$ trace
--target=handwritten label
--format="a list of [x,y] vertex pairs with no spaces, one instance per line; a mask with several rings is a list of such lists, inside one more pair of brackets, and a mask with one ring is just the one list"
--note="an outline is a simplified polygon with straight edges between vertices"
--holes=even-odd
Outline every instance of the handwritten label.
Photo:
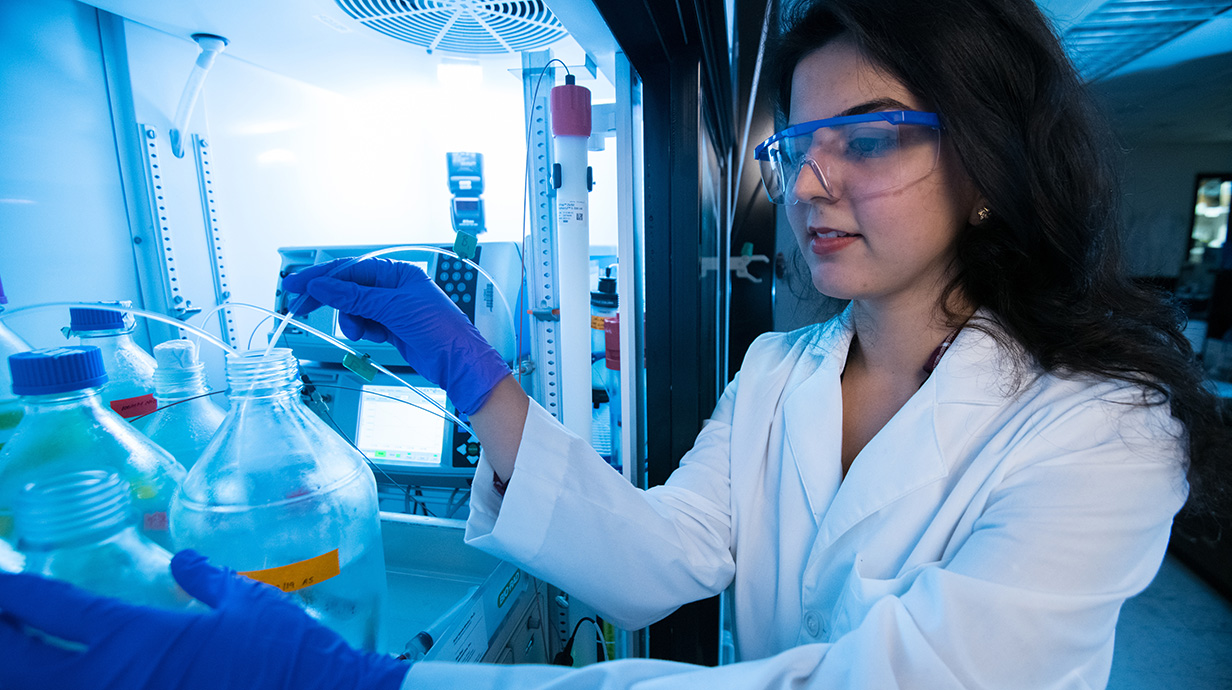
[[284,592],[291,592],[323,582],[340,574],[338,550],[336,549],[323,555],[283,566],[266,569],[242,572],[239,574],[278,588]]
[[453,250],[461,259],[473,259],[476,253],[477,240],[476,236],[466,232],[459,231],[456,236]]
[[115,400],[109,403],[112,410],[119,414],[126,419],[130,419],[155,412],[157,408],[157,402],[152,394],[146,394],[146,395],[130,398]]

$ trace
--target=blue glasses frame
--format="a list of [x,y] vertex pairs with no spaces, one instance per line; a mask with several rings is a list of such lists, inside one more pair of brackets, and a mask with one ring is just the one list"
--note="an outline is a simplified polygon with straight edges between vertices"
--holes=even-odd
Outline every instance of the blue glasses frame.
[[836,117],[806,122],[794,125],[774,134],[755,148],[755,160],[770,161],[768,150],[772,145],[783,139],[808,134],[821,128],[866,122],[882,121],[897,125],[902,124],[921,125],[940,128],[940,122],[938,114],[932,112],[912,111],[881,111],[865,114]]

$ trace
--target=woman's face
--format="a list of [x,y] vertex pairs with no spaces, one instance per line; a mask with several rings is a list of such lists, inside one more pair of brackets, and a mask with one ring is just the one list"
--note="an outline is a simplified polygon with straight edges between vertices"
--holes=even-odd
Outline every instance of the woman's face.
[[[951,276],[956,237],[965,223],[975,222],[979,198],[943,134],[935,166],[921,178],[901,187],[871,195],[848,194],[843,179],[832,180],[833,192],[827,191],[807,164],[798,176],[793,190],[799,201],[786,207],[789,220],[809,269],[814,287],[827,296],[889,305],[912,304],[919,299],[933,305]],[[851,40],[841,36],[809,54],[795,67],[790,104],[791,124],[866,112],[905,110],[929,111],[928,107],[896,80],[869,62]]]

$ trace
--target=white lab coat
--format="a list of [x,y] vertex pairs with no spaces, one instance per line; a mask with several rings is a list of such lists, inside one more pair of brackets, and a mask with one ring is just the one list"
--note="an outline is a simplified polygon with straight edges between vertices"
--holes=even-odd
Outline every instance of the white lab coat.
[[584,443],[533,403],[504,500],[492,489],[490,468],[481,461],[475,484],[467,541],[568,591],[620,626],[639,629],[683,604],[730,589],[739,664],[710,668],[653,660],[627,660],[570,669],[420,663],[409,672],[405,688],[664,688],[697,690],[784,688],[1104,688],[1109,673],[1120,604],[1149,585],[1164,556],[1172,519],[1186,497],[1179,427],[1165,406],[1141,407],[1142,391],[1117,381],[1067,380],[1028,369],[1016,380],[1014,359],[979,329],[964,328],[923,386],[861,451],[844,480],[841,476],[841,373],[852,334],[849,312],[819,327],[759,337],[692,448],[666,485],[643,492],[629,485]]

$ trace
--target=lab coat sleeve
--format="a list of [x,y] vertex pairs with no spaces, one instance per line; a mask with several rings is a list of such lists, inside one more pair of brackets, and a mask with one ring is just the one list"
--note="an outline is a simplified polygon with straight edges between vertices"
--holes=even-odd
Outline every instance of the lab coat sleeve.
[[[433,663],[417,665],[408,676],[408,688],[484,688],[557,690],[588,688],[764,690],[865,688],[936,689],[981,688],[1038,690],[1101,687],[1107,678],[1091,677],[1092,660],[1107,654],[1121,603],[1147,586],[1157,570],[1167,545],[1171,520],[1185,499],[1180,442],[1169,431],[1166,409],[1118,406],[1121,414],[1106,409],[1091,417],[1076,416],[1062,434],[1036,428],[1033,442],[1023,444],[1012,471],[1000,477],[969,536],[946,564],[923,564],[901,595],[895,581],[851,576],[837,607],[864,611],[854,628],[830,642],[802,645],[767,658],[714,669],[653,660],[621,660],[573,671],[531,667],[455,666]],[[1098,423],[1116,414],[1121,424]]]
[[491,471],[482,457],[477,473],[466,536],[466,542],[512,563],[578,597],[615,624],[633,630],[660,619],[683,604],[717,594],[729,584],[735,570],[730,546],[729,445],[732,409],[737,382],[733,380],[689,452],[665,485],[643,491],[631,485],[585,442],[559,424],[542,408],[532,401],[512,474],[503,501],[491,485]]

